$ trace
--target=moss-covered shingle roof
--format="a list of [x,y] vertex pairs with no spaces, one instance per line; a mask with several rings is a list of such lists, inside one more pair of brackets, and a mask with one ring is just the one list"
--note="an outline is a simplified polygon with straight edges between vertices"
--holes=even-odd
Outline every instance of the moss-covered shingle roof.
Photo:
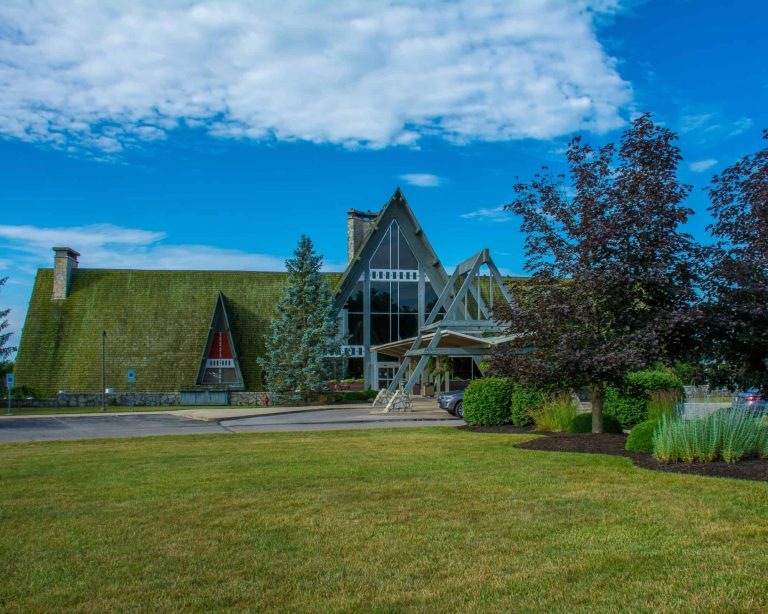
[[[286,272],[166,271],[81,269],[74,272],[68,298],[62,301],[51,301],[53,269],[39,269],[19,349],[16,367],[17,386],[27,385],[39,396],[50,396],[61,390],[72,392],[99,391],[101,386],[100,338],[102,329],[107,331],[106,359],[107,385],[120,391],[127,388],[126,373],[129,368],[137,369],[136,391],[173,391],[194,386],[218,292],[225,295],[246,389],[261,389],[261,370],[257,363],[275,306],[286,282]],[[330,285],[336,284],[340,275],[329,273]]]

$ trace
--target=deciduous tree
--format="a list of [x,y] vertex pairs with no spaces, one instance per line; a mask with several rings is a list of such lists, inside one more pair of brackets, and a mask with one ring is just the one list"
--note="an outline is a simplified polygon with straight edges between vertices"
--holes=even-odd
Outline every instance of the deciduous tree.
[[[705,306],[713,353],[719,373],[730,381],[722,382],[742,387],[758,386],[768,391],[768,146],[754,154],[746,156],[713,178],[709,194],[714,222],[709,228],[718,243],[710,250],[710,270],[706,278],[707,302]],[[768,142],[768,129],[762,135]]]
[[683,203],[691,188],[679,182],[677,172],[681,157],[674,132],[655,124],[648,114],[638,117],[622,137],[618,148],[611,143],[595,150],[576,136],[567,149],[570,186],[563,175],[553,176],[546,167],[529,182],[515,184],[515,200],[505,208],[522,217],[521,229],[526,235],[526,268],[532,275],[529,283],[516,295],[517,304],[499,306],[494,317],[509,324],[510,332],[525,334],[517,347],[498,351],[492,359],[494,369],[530,386],[591,388],[593,403],[592,432],[602,432],[602,410],[606,386],[620,383],[628,371],[639,369],[664,355],[693,298],[695,246],[691,237],[680,229],[692,212]]
[[[10,332],[4,332],[9,328],[10,324],[8,318],[11,309],[0,310],[0,362],[4,361],[9,356],[18,349],[9,345],[9,343],[12,333]],[[4,286],[8,279],[7,277],[0,279],[0,290]]]

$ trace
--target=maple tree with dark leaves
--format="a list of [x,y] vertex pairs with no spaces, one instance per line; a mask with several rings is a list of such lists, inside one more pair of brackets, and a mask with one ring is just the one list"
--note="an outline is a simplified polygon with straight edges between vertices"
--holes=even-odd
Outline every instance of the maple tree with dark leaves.
[[[720,380],[716,383],[745,388],[758,387],[768,392],[768,146],[754,154],[746,156],[713,178],[709,194],[714,222],[709,228],[718,243],[709,250],[710,268],[704,284],[707,294],[705,308],[712,353]],[[768,142],[768,130],[764,130],[763,137]]]
[[563,175],[553,176],[546,167],[529,182],[514,185],[515,199],[504,208],[522,217],[521,229],[526,236],[526,268],[532,275],[527,285],[516,294],[516,304],[497,306],[494,318],[508,324],[510,333],[523,333],[517,346],[498,350],[492,357],[493,370],[526,385],[564,389],[590,388],[592,393],[592,432],[603,432],[603,405],[606,386],[620,384],[628,371],[642,368],[672,352],[679,330],[690,318],[694,300],[696,246],[691,236],[680,230],[693,211],[682,204],[692,188],[678,181],[677,172],[681,158],[675,133],[654,123],[648,113],[634,120],[617,147],[612,143],[595,150],[576,136],[568,145],[569,187]]

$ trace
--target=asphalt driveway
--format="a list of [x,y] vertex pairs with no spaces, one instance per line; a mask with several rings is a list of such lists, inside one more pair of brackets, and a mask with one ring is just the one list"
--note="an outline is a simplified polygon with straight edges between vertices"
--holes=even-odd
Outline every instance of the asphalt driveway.
[[85,416],[3,417],[0,421],[0,442],[6,442],[111,438],[217,433],[293,431],[312,430],[438,426],[455,426],[464,423],[445,414],[446,418],[423,418],[416,415],[399,414],[371,415],[369,409],[350,408],[299,412],[212,421],[195,420],[171,414],[149,413],[130,415],[109,415],[97,414]]

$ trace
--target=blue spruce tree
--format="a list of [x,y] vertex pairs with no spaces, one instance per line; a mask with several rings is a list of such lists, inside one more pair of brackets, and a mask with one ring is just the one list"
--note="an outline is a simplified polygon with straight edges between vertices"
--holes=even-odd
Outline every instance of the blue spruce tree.
[[307,235],[302,235],[292,258],[286,261],[288,279],[283,296],[279,300],[271,323],[272,333],[266,340],[266,357],[258,361],[265,372],[267,390],[273,398],[310,400],[325,391],[330,377],[331,362],[328,357],[339,354],[339,340],[337,336],[337,324],[333,311],[333,293],[325,277],[321,272],[322,257],[316,254],[311,240]]

